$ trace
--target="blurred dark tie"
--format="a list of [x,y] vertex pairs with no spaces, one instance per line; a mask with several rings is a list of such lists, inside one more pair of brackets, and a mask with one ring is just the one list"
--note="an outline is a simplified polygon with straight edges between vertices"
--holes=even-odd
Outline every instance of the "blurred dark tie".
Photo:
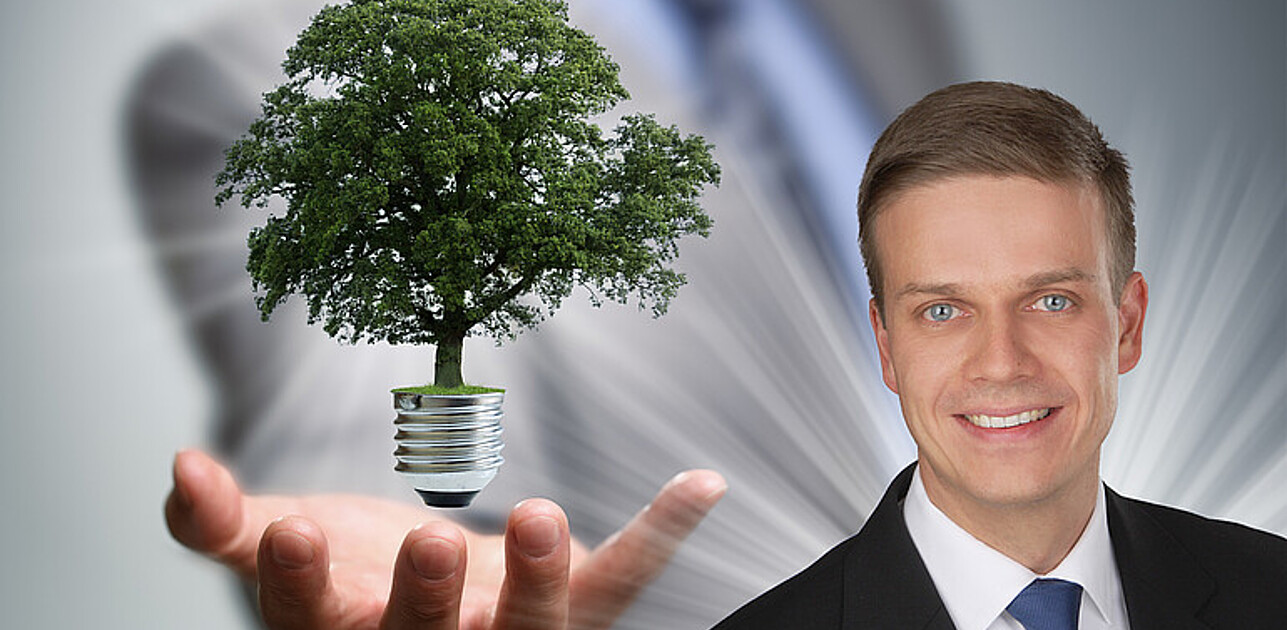
[[1037,579],[1027,586],[1007,607],[1007,611],[1021,623],[1026,630],[1077,630],[1078,620],[1082,587],[1070,581],[1054,579]]

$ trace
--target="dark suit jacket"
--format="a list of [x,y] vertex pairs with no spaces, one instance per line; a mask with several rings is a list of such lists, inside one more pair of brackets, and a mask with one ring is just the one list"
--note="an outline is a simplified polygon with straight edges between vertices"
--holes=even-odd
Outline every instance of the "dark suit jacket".
[[[1106,501],[1108,524],[1132,630],[1175,630],[1213,628],[1282,630],[1287,628],[1287,539],[1239,525],[1207,519],[1187,512],[1130,499],[1108,490]],[[768,629],[778,630],[833,629],[945,630],[955,628],[911,539],[902,514],[902,503],[912,480],[913,464],[897,476],[859,533],[838,545],[800,573],[748,603],[715,627],[719,630]]]

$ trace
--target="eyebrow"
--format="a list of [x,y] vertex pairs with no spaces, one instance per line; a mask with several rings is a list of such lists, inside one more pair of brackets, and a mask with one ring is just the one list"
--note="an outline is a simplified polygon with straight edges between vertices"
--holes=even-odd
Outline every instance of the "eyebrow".
[[[1079,268],[1071,267],[1070,268],[1048,271],[1035,274],[1023,280],[1020,284],[1023,289],[1032,290],[1061,283],[1078,282],[1093,283],[1096,279],[1095,275]],[[920,283],[912,282],[904,285],[895,295],[895,299],[919,294],[926,295],[949,296],[958,295],[964,292],[964,288],[962,284],[948,282],[942,283]]]
[[1097,279],[1095,275],[1080,268],[1072,267],[1068,268],[1035,274],[1024,280],[1022,286],[1028,289],[1035,289],[1056,284],[1067,283],[1093,283]]
[[912,282],[905,285],[896,293],[896,299],[906,297],[910,295],[923,294],[945,296],[949,296],[958,294],[962,292],[961,285],[954,283],[947,283],[925,284]]

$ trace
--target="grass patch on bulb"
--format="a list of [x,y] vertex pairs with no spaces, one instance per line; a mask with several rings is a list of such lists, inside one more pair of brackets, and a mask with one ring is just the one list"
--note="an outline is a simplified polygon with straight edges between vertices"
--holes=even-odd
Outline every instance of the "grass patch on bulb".
[[491,393],[504,392],[504,388],[499,388],[471,385],[463,385],[451,388],[441,387],[429,384],[429,385],[401,387],[390,390],[394,393],[409,393],[434,396],[450,396],[475,395]]

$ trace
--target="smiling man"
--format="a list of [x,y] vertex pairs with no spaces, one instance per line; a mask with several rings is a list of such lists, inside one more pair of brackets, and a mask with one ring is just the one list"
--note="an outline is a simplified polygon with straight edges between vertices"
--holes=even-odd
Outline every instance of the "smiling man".
[[958,628],[962,630],[1134,628],[1280,628],[1287,624],[1287,541],[1271,534],[1121,497],[1099,481],[1100,450],[1116,412],[1118,376],[1134,368],[1140,357],[1149,287],[1134,267],[1135,233],[1127,163],[1080,111],[1052,93],[1011,84],[981,82],[950,86],[929,95],[897,117],[873,147],[859,195],[860,241],[873,296],[870,310],[886,385],[899,396],[903,417],[918,447],[918,462],[898,476],[862,530],[798,575],[738,610],[718,628]]

